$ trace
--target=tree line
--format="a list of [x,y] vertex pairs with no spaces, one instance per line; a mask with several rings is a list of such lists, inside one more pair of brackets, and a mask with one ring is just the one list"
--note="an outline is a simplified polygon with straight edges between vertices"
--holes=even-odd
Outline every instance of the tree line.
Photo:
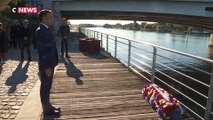
[[207,31],[203,29],[190,26],[177,24],[167,23],[160,23],[160,22],[152,24],[149,24],[145,22],[143,22],[140,24],[139,25],[136,21],[136,23],[125,24],[123,25],[119,23],[118,23],[114,25],[108,24],[104,24],[103,27],[106,28],[113,28],[117,29],[134,30],[147,31],[156,32],[167,32],[174,33],[172,32],[177,33],[175,32],[180,33],[207,33],[209,32],[205,32]]

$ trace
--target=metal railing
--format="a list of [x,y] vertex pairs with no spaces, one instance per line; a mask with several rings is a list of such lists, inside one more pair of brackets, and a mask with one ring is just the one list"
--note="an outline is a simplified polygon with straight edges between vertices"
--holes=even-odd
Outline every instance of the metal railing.
[[[198,118],[202,120],[212,120],[213,116],[213,110],[212,106],[213,98],[213,60],[208,59],[196,56],[182,52],[170,49],[156,45],[145,42],[140,42],[120,37],[113,35],[103,33],[88,29],[84,28],[80,30],[87,36],[95,38],[101,40],[101,47],[112,56],[117,59],[131,70],[139,75],[148,81],[154,83],[159,83],[166,87],[170,90],[177,94],[182,100],[179,99],[181,103],[185,109],[193,114]],[[177,59],[168,57],[164,53],[174,54],[176,56],[180,56],[194,61],[194,60],[211,65],[211,72],[203,70],[200,68],[196,68],[181,61]],[[172,62],[188,69],[198,71],[199,74],[203,74],[203,76],[209,76],[209,81],[203,81],[194,77],[192,77],[186,73],[182,72],[180,67],[180,69],[167,65],[167,61]],[[207,89],[206,93],[202,91],[200,87],[203,89]],[[183,77],[185,78],[183,80],[179,79]],[[149,47],[151,49],[145,49]],[[166,77],[167,81],[164,81]],[[192,97],[196,95],[196,98]],[[166,69],[165,71],[161,69]],[[187,103],[184,101],[188,101]],[[197,108],[195,109],[191,107]]]

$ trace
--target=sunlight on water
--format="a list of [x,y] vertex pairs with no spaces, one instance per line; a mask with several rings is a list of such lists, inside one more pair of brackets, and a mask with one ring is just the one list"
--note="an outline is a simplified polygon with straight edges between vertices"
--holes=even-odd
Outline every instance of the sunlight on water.
[[101,28],[89,28],[100,32],[118,36],[125,38],[126,38],[137,41],[146,42],[169,48],[188,53],[199,56],[209,58],[211,58],[209,52],[211,52],[210,48],[208,46],[209,38],[210,40],[209,35],[202,34],[184,35],[186,34],[181,35],[177,34],[163,33],[150,32],[136,31],[129,30],[113,29],[103,28],[99,27]]

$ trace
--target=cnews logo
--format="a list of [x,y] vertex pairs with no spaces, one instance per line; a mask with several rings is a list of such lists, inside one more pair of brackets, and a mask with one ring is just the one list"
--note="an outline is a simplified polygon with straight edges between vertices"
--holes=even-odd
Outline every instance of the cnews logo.
[[38,12],[38,7],[15,7],[13,8],[12,9],[12,13],[25,14],[37,14]]

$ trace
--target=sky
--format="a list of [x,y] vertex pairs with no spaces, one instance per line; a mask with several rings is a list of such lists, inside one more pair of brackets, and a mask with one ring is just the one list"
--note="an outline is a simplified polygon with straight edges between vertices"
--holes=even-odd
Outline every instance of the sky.
[[[119,23],[123,25],[124,24],[134,23],[133,22],[133,21],[119,20],[91,20],[87,19],[89,20],[69,20],[71,24],[93,24],[98,25],[111,24],[115,24]],[[141,24],[142,21],[137,21],[137,23]],[[153,22],[147,22],[151,24],[151,23],[155,23]]]

